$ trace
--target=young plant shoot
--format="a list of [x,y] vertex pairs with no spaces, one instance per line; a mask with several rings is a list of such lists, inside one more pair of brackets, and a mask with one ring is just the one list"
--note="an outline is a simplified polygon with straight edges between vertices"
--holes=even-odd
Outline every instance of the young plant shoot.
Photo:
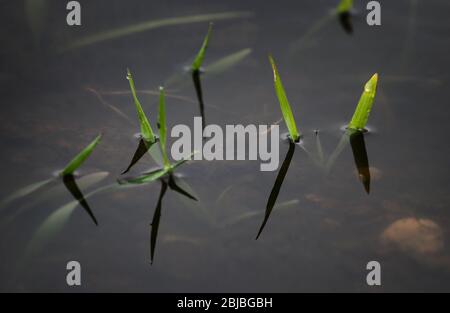
[[165,92],[163,87],[160,87],[159,110],[158,120],[159,122],[159,138],[161,151],[163,159],[163,165],[165,170],[169,169],[171,166],[167,153],[166,145],[167,133],[166,117],[165,102]]
[[204,60],[205,54],[209,44],[210,36],[212,31],[213,23],[211,23],[210,22],[208,31],[206,36],[201,47],[192,64],[191,68],[193,72],[198,71],[200,71],[202,64]]
[[298,132],[296,124],[283,86],[274,60],[272,56],[269,56],[269,59],[272,66],[274,78],[274,84],[276,93],[279,101],[283,116],[285,122],[289,132],[290,138],[292,141],[297,142],[300,140],[300,133]]
[[378,79],[378,74],[374,74],[371,78],[365,85],[364,90],[362,94],[356,109],[349,125],[348,128],[352,130],[356,130],[363,131],[365,128],[373,105],[376,94]]
[[140,124],[141,134],[144,140],[150,143],[154,143],[156,140],[156,138],[153,131],[147,118],[137,97],[137,95],[135,85],[130,71],[128,68],[127,73],[127,78],[129,81],[130,87],[137,112]]
[[336,9],[337,13],[339,14],[350,13],[353,7],[353,0],[341,0]]
[[84,163],[86,159],[90,156],[94,149],[100,141],[102,136],[98,135],[94,140],[75,157],[73,158],[60,174],[60,176],[64,176],[71,175]]

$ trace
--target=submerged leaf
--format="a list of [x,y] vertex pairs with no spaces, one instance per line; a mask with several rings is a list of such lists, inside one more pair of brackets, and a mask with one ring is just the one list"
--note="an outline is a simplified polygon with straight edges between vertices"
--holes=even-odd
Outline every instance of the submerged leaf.
[[374,74],[370,80],[365,84],[364,90],[362,94],[358,104],[351,121],[348,127],[351,129],[360,130],[364,130],[368,120],[372,107],[375,98],[377,86],[378,78],[378,74]]
[[100,142],[102,135],[100,134],[82,151],[67,165],[61,173],[61,176],[70,175],[74,173],[90,155],[99,142]]
[[35,44],[39,44],[42,34],[45,28],[48,14],[48,0],[25,0],[25,10],[28,22],[34,38]]
[[[61,230],[67,222],[75,209],[79,204],[79,200],[73,200],[57,209],[48,216],[37,229],[26,249],[26,254],[29,255],[34,253],[41,248]],[[78,184],[84,188],[87,188],[98,183],[106,178],[110,174],[107,172],[97,172],[80,178]],[[88,194],[83,198],[86,199],[106,188],[102,187]]]
[[138,99],[134,82],[132,75],[129,69],[127,69],[127,78],[129,81],[130,87],[137,112],[140,124],[141,134],[143,138],[147,141],[151,143],[154,143],[156,139],[154,133],[146,116]]
[[61,49],[62,51],[75,48],[78,48],[104,41],[114,39],[133,34],[149,30],[167,26],[179,25],[209,21],[251,17],[250,16],[254,15],[250,12],[241,12],[227,12],[198,15],[169,18],[145,22],[111,30],[99,33],[83,38],[74,41]]
[[166,169],[170,168],[170,162],[167,154],[166,147],[167,129],[166,120],[165,99],[165,95],[164,88],[160,87],[159,111],[158,118],[159,123],[159,127],[160,145],[163,159],[163,163],[164,169]]
[[53,177],[52,179],[49,179],[42,181],[37,182],[22,188],[18,190],[8,197],[0,202],[0,208],[2,208],[6,206],[10,203],[16,200],[27,196],[37,191],[54,181]]
[[195,71],[199,71],[203,62],[207,48],[208,48],[209,41],[212,30],[212,28],[213,24],[211,23],[210,22],[208,32],[203,42],[202,46],[199,51],[192,65],[192,70]]
[[269,58],[273,70],[274,80],[275,89],[280,105],[286,125],[289,131],[290,137],[295,143],[300,139],[300,135],[297,129],[295,121],[283,86],[276,66],[273,58],[270,55]]
[[252,50],[253,49],[247,48],[242,50],[241,50],[232,54],[222,58],[209,65],[205,67],[205,72],[209,74],[215,74],[220,73],[231,68],[240,62],[244,59],[249,55],[251,54]]

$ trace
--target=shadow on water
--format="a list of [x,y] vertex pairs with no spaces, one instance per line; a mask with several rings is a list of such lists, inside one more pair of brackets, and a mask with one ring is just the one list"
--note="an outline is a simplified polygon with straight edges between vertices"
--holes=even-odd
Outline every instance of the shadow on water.
[[166,193],[168,186],[172,190],[195,201],[199,201],[197,199],[186,191],[182,189],[179,185],[177,185],[175,177],[171,174],[169,176],[167,181],[164,179],[160,179],[161,184],[161,188],[156,207],[151,224],[150,245],[150,252],[151,264],[153,264],[156,244],[161,215],[162,207],[162,201]]
[[275,183],[271,191],[266,207],[265,216],[262,224],[257,235],[256,240],[258,239],[262,232],[269,218],[275,204],[280,191],[281,187],[289,168],[291,161],[293,157],[296,145],[289,140],[289,149],[284,160],[276,178]]
[[368,194],[370,193],[370,171],[368,157],[364,139],[364,134],[360,131],[352,131],[349,136],[350,138],[350,144],[352,149],[356,167],[358,172],[358,176]]
[[83,194],[76,183],[75,178],[73,175],[66,175],[62,177],[62,178],[64,185],[67,189],[72,195],[75,198],[88,214],[96,225],[98,226],[98,222],[88,204]]
[[348,11],[337,14],[338,15],[339,21],[342,27],[343,27],[347,34],[352,34],[353,32],[352,13]]
[[152,146],[155,142],[151,143],[143,139],[140,139],[138,146],[129,165],[126,170],[122,172],[122,175],[128,173],[131,169],[146,153]]
[[197,97],[199,104],[200,113],[202,118],[202,129],[204,129],[206,122],[205,118],[204,105],[203,96],[201,84],[201,79],[200,77],[201,73],[199,70],[195,70],[192,72],[192,76]]

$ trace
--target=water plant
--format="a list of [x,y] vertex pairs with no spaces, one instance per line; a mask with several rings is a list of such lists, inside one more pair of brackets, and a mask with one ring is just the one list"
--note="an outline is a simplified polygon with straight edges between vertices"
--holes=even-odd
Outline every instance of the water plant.
[[206,51],[208,47],[213,25],[211,22],[209,25],[208,31],[203,41],[202,45],[195,58],[191,66],[192,76],[193,81],[199,103],[200,112],[202,119],[202,126],[204,129],[205,123],[206,125],[205,118],[205,113],[203,95],[200,76],[201,72],[201,67],[203,63],[205,57]]
[[213,23],[210,23],[209,26],[208,31],[203,41],[202,45],[195,58],[191,66],[192,71],[199,71],[203,63],[205,57],[206,51],[208,47],[211,34],[212,33]]
[[160,87],[159,110],[158,116],[159,136],[160,147],[161,149],[163,160],[163,165],[164,169],[169,169],[171,166],[167,153],[166,143],[167,139],[167,134],[166,115],[165,92],[163,87]]
[[[102,137],[101,133],[68,163],[65,168],[58,173],[58,177],[50,178],[27,186],[13,193],[10,197],[3,201],[1,207],[5,206],[14,201],[40,191],[51,184],[56,182],[60,179],[65,187],[71,194],[74,198],[76,203],[82,206],[97,226],[98,224],[96,219],[76,181],[78,177],[74,175],[77,169],[86,161],[100,141]],[[15,217],[19,214],[20,210],[17,210]],[[79,178],[82,179],[84,175]],[[91,175],[97,174],[95,173]]]
[[372,107],[375,99],[378,81],[378,75],[376,72],[364,86],[364,90],[359,101],[355,111],[348,127],[349,128],[355,130],[359,130],[361,131],[365,129]]
[[136,90],[133,78],[131,73],[129,69],[127,69],[127,76],[135,105],[140,124],[141,134],[142,138],[146,141],[150,143],[154,143],[156,140],[156,138],[148,120],[143,110],[140,102],[137,96]]
[[353,6],[353,0],[341,0],[336,8],[336,12],[339,14],[345,13],[349,13],[352,10]]
[[268,56],[272,67],[274,79],[274,83],[275,89],[283,115],[284,120],[289,132],[290,139],[295,142],[298,142],[300,139],[300,134],[297,128],[291,108],[288,100],[277,68],[274,60],[272,56]]
[[175,169],[183,164],[189,160],[192,157],[190,156],[185,159],[178,161],[174,163],[171,163],[167,154],[166,141],[167,134],[166,115],[166,105],[164,88],[160,86],[159,112],[158,115],[158,120],[160,149],[162,156],[162,168],[145,172],[135,177],[127,178],[119,180],[119,184],[143,184],[152,182],[172,173]]
[[81,166],[92,153],[93,151],[100,141],[102,137],[101,133],[87,146],[77,155],[73,158],[61,172],[60,175],[64,177],[64,176],[71,175]]

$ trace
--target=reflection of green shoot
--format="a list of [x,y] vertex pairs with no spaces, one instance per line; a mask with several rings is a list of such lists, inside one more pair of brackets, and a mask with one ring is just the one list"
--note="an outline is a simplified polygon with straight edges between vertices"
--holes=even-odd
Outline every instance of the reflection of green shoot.
[[207,34],[199,51],[193,62],[191,67],[192,69],[192,71],[199,71],[203,62],[207,48],[208,48],[209,41],[212,30],[212,28],[213,24],[211,23],[210,22],[209,27]]
[[364,90],[362,94],[358,104],[348,128],[356,130],[364,130],[366,125],[372,108],[376,93],[378,78],[378,74],[374,74],[370,80],[365,84]]
[[69,163],[60,174],[61,176],[72,175],[84,162],[90,155],[101,139],[101,135],[97,137],[73,159]]
[[295,142],[299,141],[300,135],[297,129],[295,121],[283,86],[276,66],[272,56],[269,56],[269,59],[272,66],[274,78],[274,83],[275,89],[280,105],[283,114],[284,120],[289,131],[290,139]]
[[143,139],[151,143],[155,142],[156,139],[152,129],[148,120],[137,97],[136,89],[134,83],[131,72],[127,69],[127,78],[129,81],[130,87],[137,112],[140,123],[141,133]]

